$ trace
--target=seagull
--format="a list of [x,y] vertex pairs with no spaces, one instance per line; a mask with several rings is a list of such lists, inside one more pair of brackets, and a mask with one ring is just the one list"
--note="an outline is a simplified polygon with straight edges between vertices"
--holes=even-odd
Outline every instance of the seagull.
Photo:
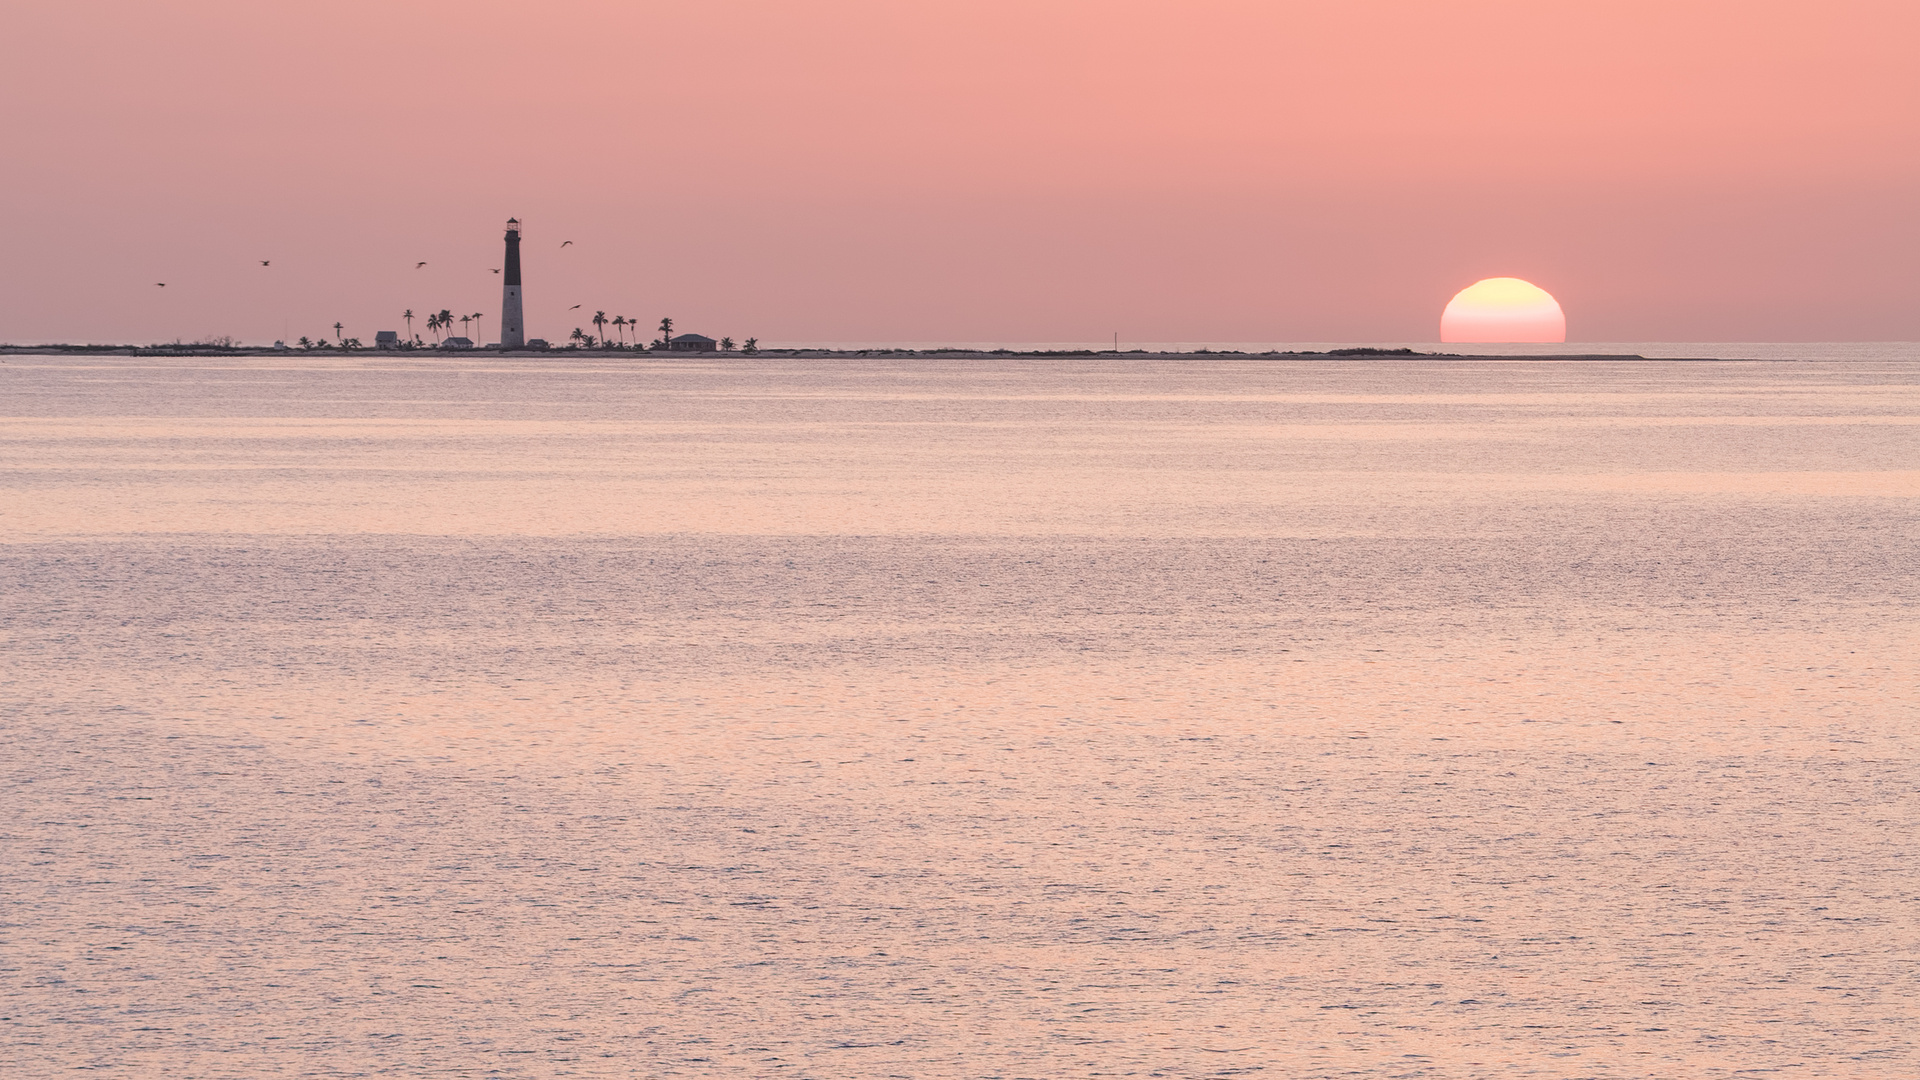
[[428,264],[424,261],[416,263],[416,270],[423,267]]
[[159,287],[166,287],[166,283],[157,283],[155,284]]
[[567,310],[573,310],[577,309],[581,307],[581,305],[577,304]]
[[497,269],[491,269],[492,273],[498,274],[502,272],[501,270],[496,268]]
[[259,262],[261,266],[266,267],[270,266],[270,260],[263,260]]
[[561,246],[563,248],[569,246],[573,244],[571,240],[563,242]]

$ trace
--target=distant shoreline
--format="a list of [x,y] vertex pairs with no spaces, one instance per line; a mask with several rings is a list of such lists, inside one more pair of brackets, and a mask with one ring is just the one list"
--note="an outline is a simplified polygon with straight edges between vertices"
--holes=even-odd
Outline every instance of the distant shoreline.
[[502,350],[495,348],[447,349],[316,349],[189,345],[122,346],[78,345],[0,346],[0,355],[54,355],[155,357],[264,357],[381,358],[433,360],[512,359],[700,359],[727,360],[773,358],[868,358],[885,357],[941,359],[982,358],[1127,358],[1146,359],[1227,357],[1294,360],[1430,360],[1617,362],[1746,362],[1754,358],[1677,357],[1648,357],[1638,354],[1474,354],[1360,347],[1318,351],[1257,351],[1206,349],[1185,351],[1086,349],[1054,350],[903,348],[834,349],[816,348],[761,348],[757,352],[575,348]]

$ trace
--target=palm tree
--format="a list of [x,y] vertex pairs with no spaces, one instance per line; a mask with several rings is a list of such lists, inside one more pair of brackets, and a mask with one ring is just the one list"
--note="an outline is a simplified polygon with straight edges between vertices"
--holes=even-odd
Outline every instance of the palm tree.
[[719,344],[720,351],[730,352],[734,350],[735,346],[735,342],[729,335],[722,338]]
[[467,315],[463,315],[459,317],[459,321],[463,324],[463,329],[462,336],[469,336],[465,325],[471,322],[471,317]]
[[410,309],[406,309],[403,314],[403,318],[406,322],[408,335],[409,340],[413,340],[414,336],[411,329],[411,324],[414,314]]
[[627,321],[621,316],[615,316],[612,323],[619,334],[619,346],[625,348],[624,333],[624,328]]
[[671,317],[665,317],[661,320],[660,327],[661,337],[658,347],[665,348],[670,348],[673,324]]
[[[336,331],[336,337],[340,338],[343,327],[343,323],[337,322],[332,326]],[[344,339],[342,339],[342,343],[344,346]]]
[[749,354],[756,354],[759,350],[757,338],[753,337],[749,337],[745,342],[743,352]]
[[596,326],[596,330],[604,337],[604,328],[608,321],[604,311],[597,311],[590,321]]
[[297,345],[304,350],[312,348],[312,342],[307,336],[301,336],[297,341]]
[[442,309],[440,313],[440,320],[443,333],[450,336],[451,334],[451,326],[454,319],[450,311],[446,309]]
[[471,316],[473,321],[476,341],[476,344],[484,344],[483,332],[478,329],[484,313],[475,313]]

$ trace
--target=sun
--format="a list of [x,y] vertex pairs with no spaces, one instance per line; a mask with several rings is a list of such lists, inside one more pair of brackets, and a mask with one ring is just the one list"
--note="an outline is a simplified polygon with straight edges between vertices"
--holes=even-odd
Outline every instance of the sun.
[[1551,294],[1524,280],[1507,276],[1482,280],[1457,293],[1445,308],[1441,320],[1441,343],[1562,342],[1566,341],[1566,320],[1560,305]]

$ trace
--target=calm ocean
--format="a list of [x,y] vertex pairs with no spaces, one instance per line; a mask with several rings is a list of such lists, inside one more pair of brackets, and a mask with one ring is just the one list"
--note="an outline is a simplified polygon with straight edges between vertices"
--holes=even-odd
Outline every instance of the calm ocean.
[[1920,346],[1678,346],[1618,350],[1767,358],[1756,362],[1302,361],[1232,358],[929,359],[0,358],[0,1073],[8,1077],[771,1077],[1888,1078],[1920,1076]]

